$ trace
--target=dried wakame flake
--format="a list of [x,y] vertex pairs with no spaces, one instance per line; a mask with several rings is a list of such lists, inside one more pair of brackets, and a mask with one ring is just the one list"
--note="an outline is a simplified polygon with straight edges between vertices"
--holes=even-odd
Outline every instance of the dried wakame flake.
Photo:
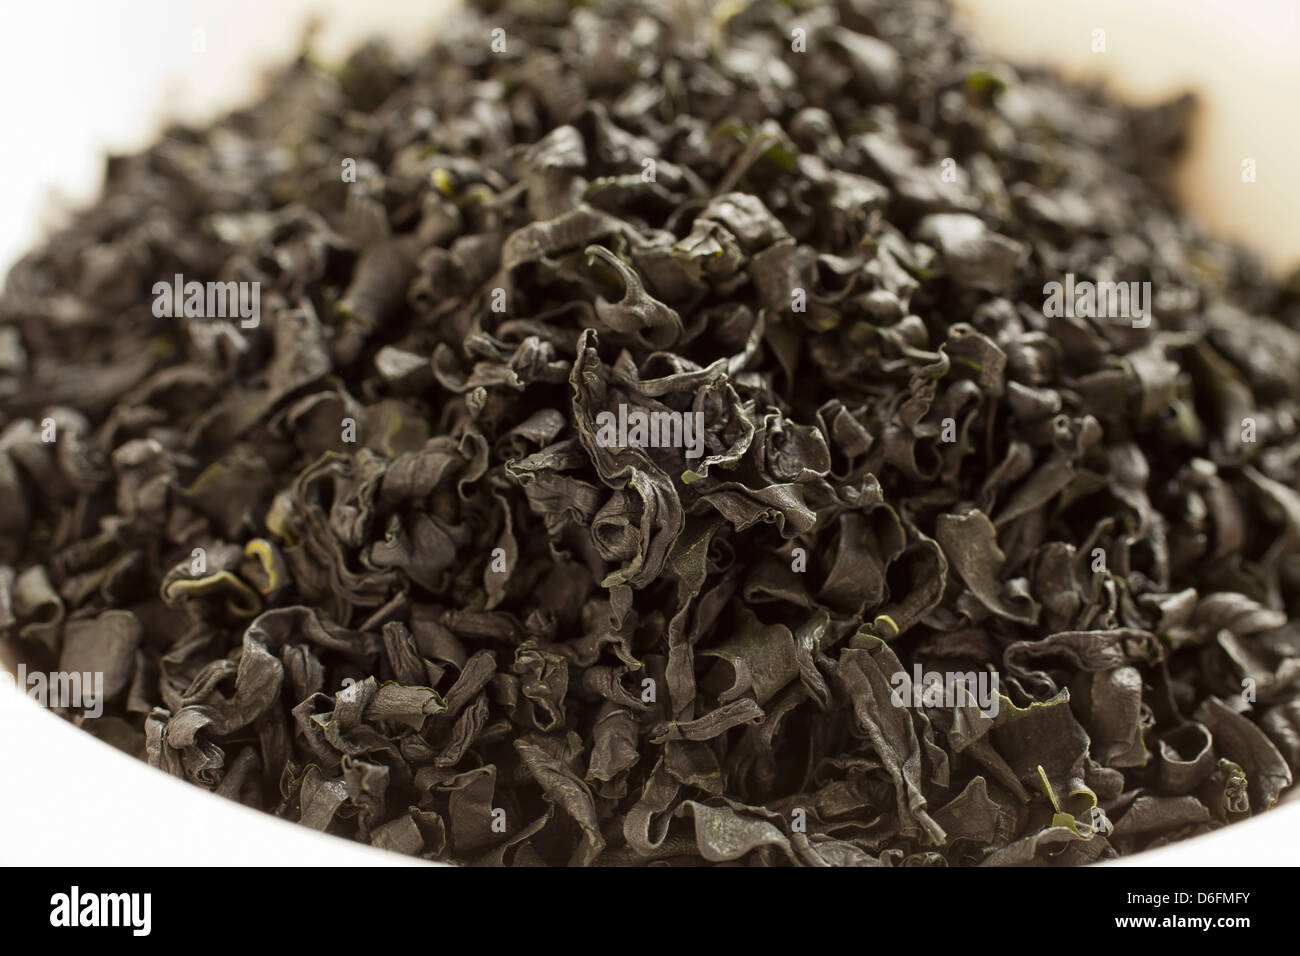
[[1049,74],[995,63],[957,33],[941,0],[717,3],[598,0],[576,6],[508,0],[457,12],[426,56],[404,61],[374,42],[328,73],[307,54],[280,74],[263,100],[205,127],[173,127],[147,151],[110,160],[102,200],[12,269],[0,301],[0,628],[29,673],[92,675],[94,708],[50,702],[89,733],[207,790],[323,832],[434,860],[487,865],[973,865],[1089,863],[1195,836],[1269,809],[1288,791],[1300,758],[1300,297],[1243,250],[1202,236],[1162,188],[1182,146],[1190,101],[1132,109]]

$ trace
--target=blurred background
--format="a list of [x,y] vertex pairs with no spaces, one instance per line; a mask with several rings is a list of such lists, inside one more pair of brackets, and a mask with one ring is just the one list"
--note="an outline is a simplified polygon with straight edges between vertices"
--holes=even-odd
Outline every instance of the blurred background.
[[[0,75],[6,95],[0,109],[4,137],[0,163],[0,273],[40,236],[60,208],[92,199],[100,185],[103,152],[143,148],[168,119],[200,121],[255,96],[264,70],[296,52],[308,19],[320,18],[315,50],[326,62],[339,60],[360,38],[380,34],[399,51],[417,51],[458,4],[453,0],[145,0],[107,4],[97,0],[47,0],[7,7],[0,39]],[[1104,82],[1129,101],[1152,104],[1191,88],[1202,98],[1189,155],[1174,185],[1188,209],[1216,233],[1247,242],[1281,275],[1300,264],[1300,195],[1295,158],[1300,155],[1300,0],[952,0],[987,51],[1015,63],[1052,65],[1068,76]],[[1242,182],[1242,160],[1255,160],[1257,181]],[[1105,52],[1094,52],[1094,30],[1105,30]]]

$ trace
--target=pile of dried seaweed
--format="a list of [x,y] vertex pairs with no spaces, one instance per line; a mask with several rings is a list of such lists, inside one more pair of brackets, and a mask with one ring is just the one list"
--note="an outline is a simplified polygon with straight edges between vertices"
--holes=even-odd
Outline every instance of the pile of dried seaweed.
[[[1202,238],[1159,189],[1180,142],[1187,103],[1144,112],[975,53],[937,0],[848,0],[829,6],[757,1],[706,8],[683,3],[510,4],[457,15],[426,57],[403,64],[372,44],[331,75],[304,59],[279,77],[267,99],[206,129],[175,128],[146,153],[112,159],[101,202],[12,271],[0,307],[0,620],[32,666],[105,674],[106,713],[83,727],[172,775],[311,827],[432,859],[499,864],[747,863],[832,865],[1083,863],[1205,832],[1273,805],[1300,760],[1300,333],[1300,303],[1239,250]],[[258,283],[261,318],[168,317],[154,287],[187,280]],[[1077,281],[1150,288],[1149,310],[1053,307],[1049,284]],[[929,692],[966,673],[997,694]],[[620,430],[641,414],[658,427],[648,436]]]

